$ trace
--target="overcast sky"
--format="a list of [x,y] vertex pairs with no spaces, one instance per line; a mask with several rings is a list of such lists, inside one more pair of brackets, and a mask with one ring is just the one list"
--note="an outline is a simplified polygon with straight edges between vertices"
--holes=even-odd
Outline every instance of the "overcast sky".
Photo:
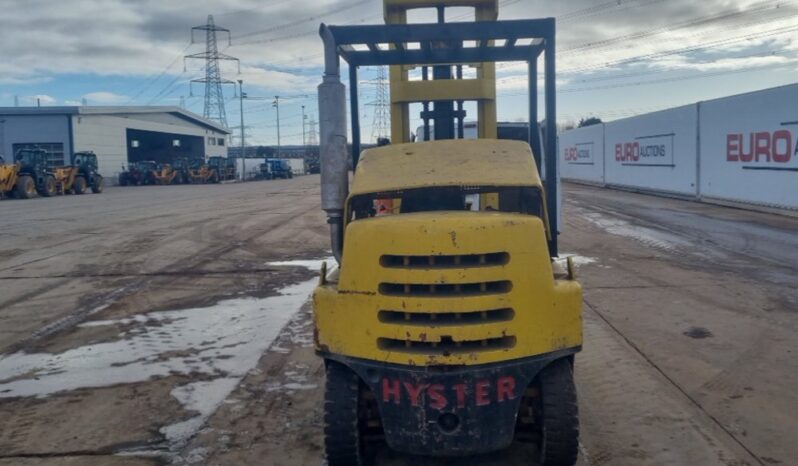
[[[382,23],[382,0],[21,0],[0,0],[0,106],[13,106],[16,96],[20,104],[73,105],[84,99],[91,105],[179,105],[182,99],[189,110],[203,114],[202,85],[193,85],[193,97],[188,82],[204,75],[203,61],[184,61],[182,55],[204,51],[204,35],[195,34],[196,43],[191,44],[191,27],[203,24],[212,13],[217,24],[232,30],[232,46],[220,35],[219,50],[241,59],[241,75],[234,64],[222,66],[225,79],[243,79],[249,96],[282,96],[281,129],[283,145],[302,142],[301,105],[309,115],[316,114],[315,87],[320,82],[322,46],[317,34],[319,23],[338,24]],[[558,88],[559,120],[566,121],[592,115],[608,120],[698,101],[795,82],[798,75],[798,0],[500,0],[500,19],[558,17]],[[499,120],[522,120],[527,112],[525,98],[526,75],[524,68],[503,63],[499,68]],[[250,143],[276,143],[275,113],[269,100],[244,101]],[[228,125],[239,126],[239,105],[231,86],[226,86]],[[365,105],[361,111],[364,139],[370,137],[373,108]],[[361,85],[361,103],[374,100],[375,86]],[[374,79],[376,69],[362,72],[363,80]],[[465,21],[463,10],[456,10],[451,16]],[[410,19],[423,22],[426,18],[421,12]]]

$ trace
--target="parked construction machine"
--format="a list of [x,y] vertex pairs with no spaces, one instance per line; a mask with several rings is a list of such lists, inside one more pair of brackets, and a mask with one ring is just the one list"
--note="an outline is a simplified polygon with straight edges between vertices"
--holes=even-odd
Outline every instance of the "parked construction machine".
[[[314,296],[315,346],[327,365],[323,425],[328,466],[367,464],[382,441],[394,449],[419,455],[460,456],[490,452],[508,447],[514,439],[537,443],[532,463],[553,466],[574,465],[578,450],[578,417],[572,363],[582,344],[581,291],[571,259],[558,259],[558,200],[556,162],[555,19],[498,21],[498,0],[384,0],[385,25],[320,26],[325,52],[325,73],[318,90],[321,139],[322,206],[330,223],[332,250],[339,267],[333,274],[324,266]],[[497,140],[495,62],[526,61],[530,73],[528,142]],[[390,66],[391,143],[360,153],[358,67]],[[434,141],[411,143],[409,104],[421,104],[425,132],[434,131]],[[346,90],[340,75],[340,59],[347,61],[351,123],[351,164],[356,167],[350,188],[348,176]],[[538,127],[537,61],[545,56],[545,132]],[[465,101],[477,102],[478,140],[464,140]],[[407,24],[408,10],[431,7],[437,14],[438,23]],[[472,7],[476,22],[445,22],[448,7]]]
[[40,195],[46,197],[56,195],[56,181],[53,173],[47,166],[47,152],[41,149],[34,148],[32,149],[20,149],[14,155],[14,163],[0,165],[0,196],[12,195],[21,199],[28,199]]
[[293,178],[293,171],[291,166],[289,162],[285,160],[279,159],[267,159],[267,164],[271,175],[271,179],[289,179]]
[[219,174],[216,170],[207,164],[203,160],[199,159],[192,162],[191,167],[189,170],[189,177],[190,183],[198,184],[213,183],[218,183],[220,179]]
[[156,183],[155,173],[158,169],[158,164],[154,161],[140,161],[138,162],[130,162],[127,168],[123,167],[118,179],[119,185],[124,186],[149,185]]
[[218,156],[212,156],[208,158],[208,166],[218,174],[219,181],[228,181],[236,179],[236,170],[235,159]]
[[151,171],[155,180],[155,184],[162,185],[168,185],[173,183],[176,179],[179,173],[178,171],[173,168],[171,164],[166,163],[162,164],[158,164],[155,170]]
[[91,151],[84,151],[82,152],[76,152],[73,156],[73,162],[71,166],[58,167],[53,170],[56,183],[56,191],[61,194],[71,193],[78,194],[84,194],[87,190],[91,189],[93,193],[102,193],[104,186],[104,182],[103,178],[98,171],[97,155]]

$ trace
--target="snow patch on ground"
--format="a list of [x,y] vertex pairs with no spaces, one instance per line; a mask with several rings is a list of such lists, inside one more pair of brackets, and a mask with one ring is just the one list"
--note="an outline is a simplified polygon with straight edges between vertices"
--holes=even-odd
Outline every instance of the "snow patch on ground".
[[190,383],[173,389],[170,394],[179,401],[185,410],[197,412],[196,416],[181,422],[162,427],[160,431],[170,444],[184,444],[202,427],[210,416],[235,388],[240,383],[241,377],[227,377],[205,381]]
[[[82,327],[123,325],[129,328],[115,341],[84,346],[55,354],[18,352],[0,357],[0,398],[19,397],[44,397],[55,393],[89,387],[102,387],[126,383],[133,383],[176,374],[191,375],[203,374],[212,378],[173,388],[172,394],[187,410],[197,413],[193,418],[160,429],[172,445],[183,443],[196,433],[216,409],[229,395],[248,372],[255,367],[262,353],[266,351],[281,331],[307,300],[318,282],[318,277],[280,289],[278,295],[260,299],[245,297],[222,301],[210,307],[146,313],[123,319],[85,322]],[[322,260],[308,260],[269,263],[273,266],[297,266],[316,271],[321,270]],[[307,389],[299,379],[288,389]],[[292,335],[301,335],[300,328],[290,328]],[[302,336],[297,343],[309,344]],[[335,265],[334,260],[325,259]]]
[[560,260],[567,260],[568,257],[572,258],[573,263],[577,266],[581,266],[595,263],[599,260],[593,257],[582,256],[577,254],[572,253],[560,252],[559,257]]

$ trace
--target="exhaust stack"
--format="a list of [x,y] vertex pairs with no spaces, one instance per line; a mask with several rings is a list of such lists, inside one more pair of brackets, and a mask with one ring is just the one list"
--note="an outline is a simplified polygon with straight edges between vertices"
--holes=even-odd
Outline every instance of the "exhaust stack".
[[346,89],[340,79],[340,64],[335,39],[323,23],[320,28],[320,35],[325,45],[325,69],[323,81],[318,87],[320,138],[321,194],[322,209],[327,213],[331,236],[331,245],[334,256],[340,265],[343,246],[344,209],[348,191],[348,181],[349,161],[347,151]]

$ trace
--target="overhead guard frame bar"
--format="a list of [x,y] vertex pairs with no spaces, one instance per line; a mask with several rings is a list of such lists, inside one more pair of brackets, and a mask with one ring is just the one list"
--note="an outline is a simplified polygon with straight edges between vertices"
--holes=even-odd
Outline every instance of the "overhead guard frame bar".
[[[357,68],[364,66],[463,64],[490,62],[524,61],[528,63],[529,77],[529,143],[532,148],[538,170],[544,174],[547,207],[550,229],[549,248],[552,258],[558,255],[558,231],[559,217],[557,197],[557,146],[556,123],[555,40],[556,25],[554,17],[528,20],[482,21],[469,23],[368,25],[362,26],[333,26],[321,25],[320,32],[325,48],[325,77],[339,76],[340,57],[349,63],[350,86],[357,85]],[[545,57],[544,75],[545,117],[544,141],[540,140],[538,123],[537,61],[541,54]],[[357,164],[361,147],[357,92],[350,92],[350,106],[353,140],[351,145],[353,166]],[[466,41],[476,41],[477,47],[465,47]],[[432,43],[446,43],[446,48],[431,47]],[[419,43],[419,49],[408,49],[407,44]],[[384,49],[376,44],[391,44],[393,48]],[[518,45],[524,39],[532,39],[528,45]],[[491,41],[503,41],[502,45],[488,45]],[[366,50],[356,50],[355,45],[361,46]]]

